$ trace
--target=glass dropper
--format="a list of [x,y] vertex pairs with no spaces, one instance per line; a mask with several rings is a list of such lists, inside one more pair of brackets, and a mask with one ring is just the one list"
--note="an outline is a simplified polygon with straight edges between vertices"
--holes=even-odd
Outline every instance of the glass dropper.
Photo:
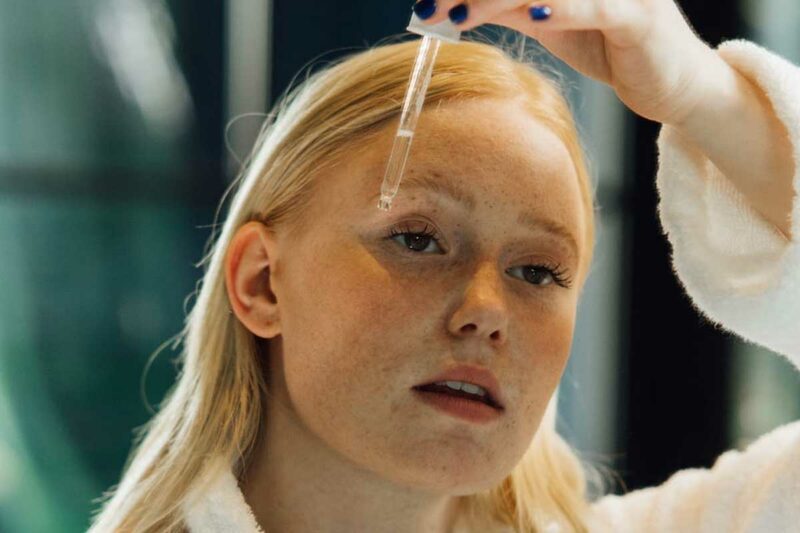
[[418,50],[406,91],[399,124],[381,187],[378,208],[387,211],[391,208],[392,201],[397,193],[407,160],[419,116],[421,112],[437,55],[442,39],[457,43],[461,34],[449,20],[433,25],[425,25],[413,14],[408,30],[423,35]]

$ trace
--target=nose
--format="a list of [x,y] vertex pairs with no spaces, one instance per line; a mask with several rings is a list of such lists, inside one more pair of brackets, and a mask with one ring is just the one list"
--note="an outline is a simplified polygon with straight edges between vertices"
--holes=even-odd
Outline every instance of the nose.
[[496,345],[504,342],[507,335],[508,321],[508,312],[503,296],[503,284],[502,275],[497,272],[496,265],[485,264],[479,269],[466,285],[459,305],[449,320],[449,328],[454,335],[465,337],[476,337],[480,339],[487,339]]

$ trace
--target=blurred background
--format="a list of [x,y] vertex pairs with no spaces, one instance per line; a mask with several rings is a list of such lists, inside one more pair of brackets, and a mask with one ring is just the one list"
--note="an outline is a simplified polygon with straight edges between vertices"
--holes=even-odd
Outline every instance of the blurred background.
[[[146,0],[0,0],[0,532],[69,532],[87,529],[93,499],[118,481],[135,429],[148,420],[175,376],[174,351],[161,351],[142,380],[150,356],[180,330],[201,270],[194,265],[201,259],[218,203],[254,139],[264,114],[300,70],[373,45],[387,36],[403,34],[412,2],[389,0],[314,1],[252,0],[205,2]],[[581,302],[572,356],[561,385],[559,430],[586,458],[615,468],[628,490],[662,482],[676,469],[710,465],[724,449],[743,446],[770,429],[800,417],[800,376],[780,357],[732,338],[705,323],[692,309],[670,269],[667,244],[656,217],[655,173],[657,124],[636,117],[619,102],[611,90],[552,60],[568,79],[568,95],[584,135],[597,185],[599,236],[594,268]],[[746,37],[800,64],[800,4],[795,0],[742,0],[723,3],[688,0],[679,2],[701,36],[713,46],[727,39]]]

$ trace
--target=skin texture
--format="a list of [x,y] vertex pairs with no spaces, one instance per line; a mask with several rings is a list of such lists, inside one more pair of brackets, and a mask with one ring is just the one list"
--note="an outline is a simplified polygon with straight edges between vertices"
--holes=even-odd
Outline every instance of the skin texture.
[[[569,356],[577,306],[585,223],[575,171],[564,144],[513,100],[480,99],[423,110],[408,165],[391,212],[377,210],[377,196],[396,127],[393,122],[371,140],[355,142],[347,156],[320,175],[303,232],[274,231],[255,221],[238,229],[225,261],[226,281],[232,310],[245,327],[262,340],[268,360],[270,393],[264,433],[242,483],[244,496],[265,531],[300,532],[304,531],[445,532],[453,523],[456,497],[492,487],[508,474],[530,444]],[[470,423],[439,412],[416,399],[410,388],[460,363],[488,367],[498,379],[505,402],[504,416],[487,424]],[[410,186],[420,175],[451,182],[477,200],[471,211],[444,196]],[[579,247],[573,251],[565,238],[517,225],[518,212],[555,221],[572,233]],[[533,274],[525,265],[557,266],[571,287],[560,286],[546,273]],[[389,235],[393,227],[397,232],[435,230],[438,240]]]

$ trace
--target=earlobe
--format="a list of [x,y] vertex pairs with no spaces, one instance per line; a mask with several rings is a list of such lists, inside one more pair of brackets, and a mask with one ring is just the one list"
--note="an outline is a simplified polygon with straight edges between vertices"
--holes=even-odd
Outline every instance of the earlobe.
[[231,311],[248,330],[258,337],[271,338],[279,334],[278,303],[272,288],[272,266],[277,250],[273,233],[263,224],[255,220],[240,227],[232,238],[225,257],[224,265],[226,288]]

